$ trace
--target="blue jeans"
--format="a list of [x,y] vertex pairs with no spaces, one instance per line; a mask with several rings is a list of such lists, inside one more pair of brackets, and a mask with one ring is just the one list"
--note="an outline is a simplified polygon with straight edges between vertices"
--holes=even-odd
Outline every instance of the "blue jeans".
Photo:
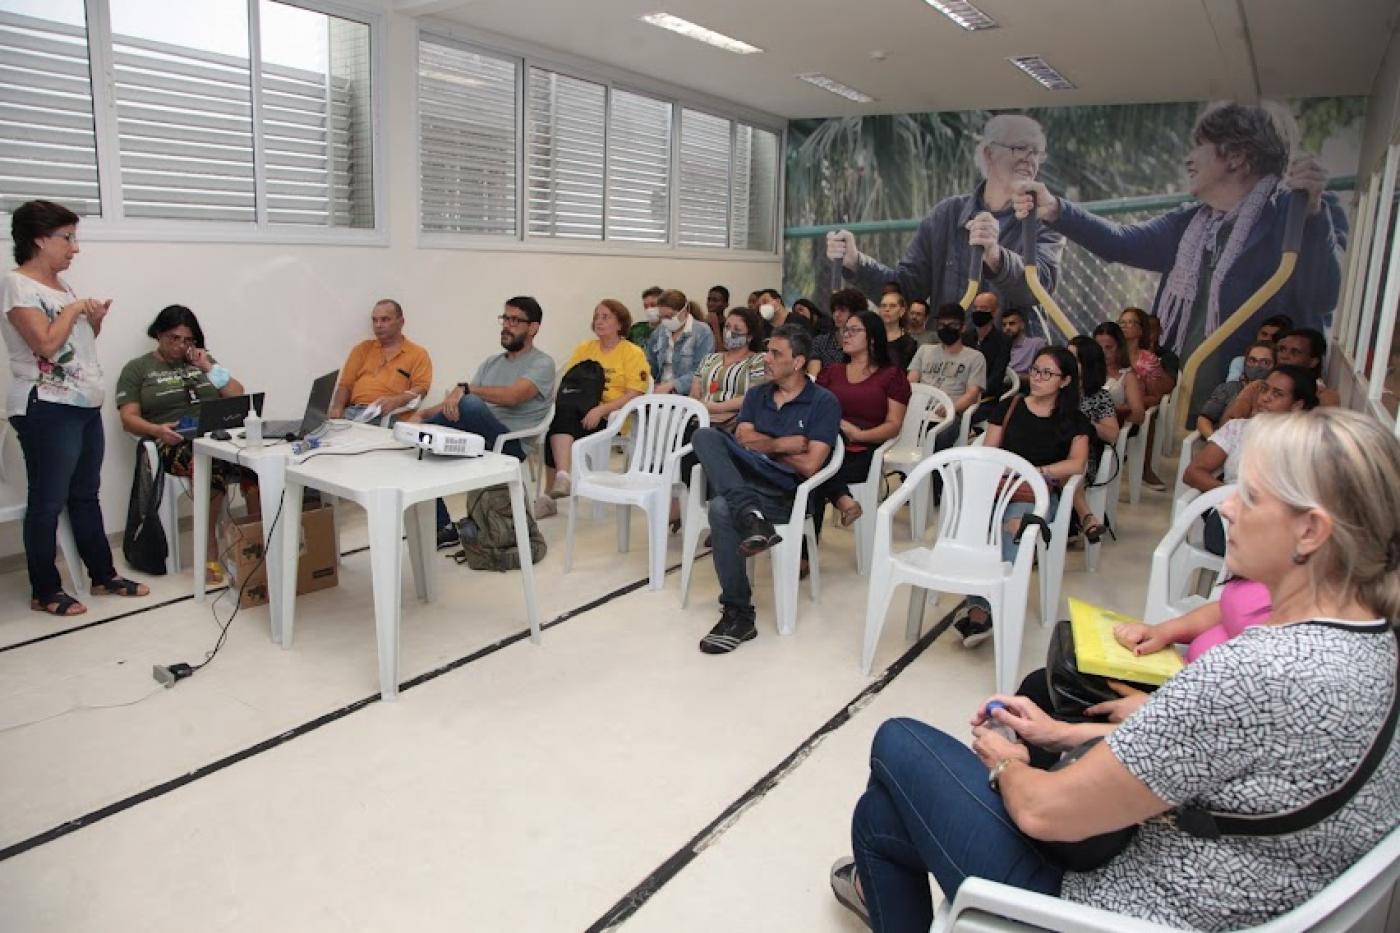
[[23,524],[23,537],[32,597],[46,604],[63,588],[56,564],[56,537],[60,516],[66,506],[80,556],[94,584],[106,583],[116,576],[99,503],[100,475],[105,445],[100,409],[39,401],[32,392],[25,415],[10,417],[23,451],[28,482],[27,508]]
[[881,725],[872,744],[869,785],[856,806],[852,822],[853,853],[872,927],[875,931],[928,931],[934,914],[927,880],[930,873],[950,901],[965,878],[979,877],[1050,895],[1059,895],[1063,870],[1046,860],[1008,816],[1000,795],[987,784],[987,769],[967,746],[929,725],[908,719],[891,719]]
[[746,559],[739,550],[740,539],[734,517],[755,509],[775,525],[787,521],[792,507],[791,495],[778,490],[740,469],[733,456],[726,434],[713,428],[700,428],[691,438],[693,449],[704,470],[710,499],[708,506],[712,555],[721,590],[720,605],[753,617],[751,585],[747,574]]
[[[487,404],[476,395],[464,395],[458,405],[458,421],[451,422],[441,413],[425,419],[424,423],[455,428],[482,436],[487,450],[491,450],[499,436],[510,432],[510,428],[500,421]],[[439,498],[436,503],[438,528],[443,528],[452,524],[452,520],[443,500]],[[504,445],[503,452],[522,461],[526,458],[524,449],[518,440],[511,440]]]

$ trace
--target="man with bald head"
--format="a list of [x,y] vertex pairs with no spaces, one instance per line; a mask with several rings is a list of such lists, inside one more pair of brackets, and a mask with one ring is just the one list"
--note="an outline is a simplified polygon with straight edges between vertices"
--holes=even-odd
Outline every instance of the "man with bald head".
[[328,414],[332,418],[372,419],[392,412],[426,395],[432,383],[432,364],[427,350],[403,336],[405,319],[402,307],[396,300],[387,298],[376,301],[371,312],[372,338],[361,342],[353,348],[342,370]]
[[[959,301],[967,287],[973,246],[984,247],[979,290],[993,292],[1004,306],[1030,307],[1037,303],[1026,284],[1021,253],[1021,223],[1013,214],[1011,199],[1017,182],[1034,180],[1047,151],[1044,133],[1037,121],[1023,115],[1003,114],[988,119],[973,156],[983,179],[970,194],[952,196],[939,202],[921,223],[898,266],[892,269],[858,250],[853,234],[844,230],[827,234],[827,258],[842,261],[843,275],[867,294],[879,294],[886,282],[897,281],[903,294],[928,298],[931,307]],[[1037,265],[1041,282],[1052,292],[1057,281],[1063,241],[1062,235],[1046,228],[1040,231],[1037,248]]]

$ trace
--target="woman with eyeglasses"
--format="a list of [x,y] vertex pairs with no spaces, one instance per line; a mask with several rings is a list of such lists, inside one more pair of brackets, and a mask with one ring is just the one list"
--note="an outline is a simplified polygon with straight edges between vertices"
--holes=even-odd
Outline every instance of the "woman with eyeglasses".
[[818,489],[819,501],[831,501],[839,511],[841,527],[848,527],[862,515],[862,508],[850,494],[849,484],[865,482],[876,447],[899,434],[911,391],[903,369],[894,365],[887,342],[885,323],[881,316],[867,310],[852,314],[840,330],[841,348],[849,361],[824,367],[815,382],[837,396],[842,412],[840,430],[845,446],[844,460],[837,472]]
[[148,587],[117,575],[103,522],[99,498],[101,465],[105,446],[100,408],[106,395],[95,343],[112,301],[79,297],[61,277],[79,251],[76,214],[56,203],[39,200],[19,205],[12,214],[13,250],[17,268],[5,274],[2,285],[3,337],[9,355],[11,376],[6,411],[19,439],[25,461],[28,489],[23,538],[31,590],[31,609],[59,616],[81,615],[87,608],[63,590],[55,562],[58,522],[66,507],[80,556],[90,576],[95,595],[147,596]]
[[[1017,395],[999,405],[988,422],[984,446],[1001,448],[1022,457],[1039,470],[1051,491],[1046,521],[1058,506],[1058,488],[1072,477],[1084,474],[1088,463],[1089,439],[1094,430],[1080,409],[1079,366],[1072,352],[1062,347],[1046,347],[1036,355],[1029,370],[1029,393],[1024,397]],[[975,647],[993,634],[989,603],[981,597],[971,597],[953,621],[966,647]],[[1014,539],[1024,516],[1034,509],[1033,501],[1011,501],[1004,514],[1001,539],[1002,561],[1014,561],[1017,545]]]
[[[204,401],[247,394],[242,384],[206,350],[204,333],[193,311],[182,305],[169,305],[160,311],[147,329],[148,336],[157,342],[154,350],[128,361],[119,375],[115,400],[124,431],[139,438],[149,438],[157,443],[163,469],[172,475],[189,478],[193,475],[193,442],[179,432],[196,426],[199,405]],[[210,514],[217,517],[222,512],[229,480],[240,482],[252,515],[260,514],[254,473],[215,459],[211,477]],[[219,560],[210,558],[204,569],[207,583],[218,585],[224,581]],[[215,522],[209,522],[209,555],[218,555]]]

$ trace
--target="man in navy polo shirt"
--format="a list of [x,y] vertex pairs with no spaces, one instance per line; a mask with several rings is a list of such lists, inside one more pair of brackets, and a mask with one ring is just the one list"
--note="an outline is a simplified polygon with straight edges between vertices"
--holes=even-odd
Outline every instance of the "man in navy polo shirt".
[[764,368],[769,381],[746,392],[734,436],[713,428],[698,429],[692,437],[693,449],[704,470],[711,495],[709,511],[713,560],[721,587],[721,619],[699,644],[702,653],[728,653],[757,635],[745,560],[781,542],[773,523],[788,520],[796,487],[825,464],[837,440],[841,415],[840,405],[834,394],[810,381],[804,372],[812,354],[812,335],[801,325],[789,324],[777,328],[769,339]]

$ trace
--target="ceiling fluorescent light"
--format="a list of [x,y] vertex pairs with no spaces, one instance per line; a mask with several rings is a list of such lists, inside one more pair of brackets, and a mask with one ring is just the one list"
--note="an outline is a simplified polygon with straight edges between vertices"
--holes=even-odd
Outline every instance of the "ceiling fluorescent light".
[[817,73],[803,73],[795,76],[799,79],[830,92],[859,103],[869,103],[874,101],[873,97],[839,82],[823,74]]
[[1057,90],[1075,89],[1075,85],[1039,55],[1017,56],[1007,58],[1010,62],[1037,82],[1048,89]]
[[967,0],[925,0],[926,3],[942,13],[963,29],[970,31],[996,28],[1000,25],[990,16]]
[[694,40],[700,41],[736,54],[750,54],[762,52],[760,48],[665,12],[656,12],[639,17],[643,22],[665,29]]

